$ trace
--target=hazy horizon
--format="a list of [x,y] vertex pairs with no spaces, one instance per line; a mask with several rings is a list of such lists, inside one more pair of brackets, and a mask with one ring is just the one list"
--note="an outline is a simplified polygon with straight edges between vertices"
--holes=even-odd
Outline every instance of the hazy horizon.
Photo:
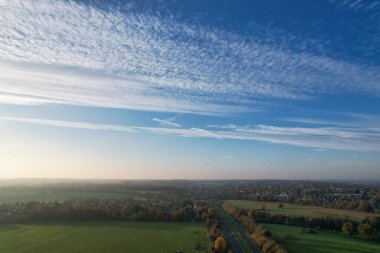
[[141,179],[209,179],[380,180],[380,22],[380,2],[350,1],[257,1],[253,2],[231,1],[164,1],[160,2],[140,1],[44,1],[0,1],[0,178]]

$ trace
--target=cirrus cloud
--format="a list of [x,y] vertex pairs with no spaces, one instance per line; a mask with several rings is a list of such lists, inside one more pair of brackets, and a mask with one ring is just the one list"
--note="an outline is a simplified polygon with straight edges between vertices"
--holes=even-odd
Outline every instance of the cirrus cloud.
[[237,126],[231,128],[227,130],[222,126],[219,128],[215,125],[212,130],[199,128],[187,128],[128,126],[71,121],[66,121],[43,119],[28,118],[8,117],[0,117],[2,121],[43,125],[57,127],[97,130],[112,131],[132,133],[145,133],[165,135],[171,135],[190,138],[207,138],[221,140],[230,140],[253,141],[290,145],[302,147],[314,148],[314,151],[324,151],[327,149],[356,151],[380,151],[380,128],[339,128],[335,127],[325,128],[314,128],[284,127],[265,125],[247,126],[243,127]]
[[[181,112],[204,114],[227,114],[254,111],[273,101],[287,101],[311,99],[322,94],[363,94],[373,96],[380,96],[380,69],[376,66],[367,66],[343,61],[306,52],[294,52],[281,45],[266,43],[267,40],[245,34],[238,34],[195,23],[187,24],[159,14],[129,12],[110,7],[107,11],[93,4],[89,5],[72,1],[18,1],[0,1],[0,93],[0,102],[20,104],[57,103],[154,111]],[[286,34],[281,41],[287,41]]]

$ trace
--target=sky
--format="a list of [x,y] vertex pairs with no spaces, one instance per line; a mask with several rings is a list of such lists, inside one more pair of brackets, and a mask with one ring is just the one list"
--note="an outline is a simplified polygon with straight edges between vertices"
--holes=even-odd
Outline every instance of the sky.
[[314,0],[218,1],[214,0],[106,1],[0,0],[0,178],[195,179],[380,179],[380,0]]

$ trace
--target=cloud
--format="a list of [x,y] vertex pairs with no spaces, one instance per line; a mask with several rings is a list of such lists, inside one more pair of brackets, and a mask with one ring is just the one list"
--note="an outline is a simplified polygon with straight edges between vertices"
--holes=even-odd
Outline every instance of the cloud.
[[176,127],[181,127],[181,125],[172,121],[175,119],[171,118],[167,119],[163,119],[153,118],[152,120],[161,123],[159,124],[163,126]]
[[118,125],[101,124],[93,123],[80,122],[68,121],[53,120],[43,119],[23,118],[7,117],[0,117],[0,120],[6,121],[10,121],[24,123],[29,123],[34,124],[51,126],[69,128],[83,129],[98,130],[112,131],[123,132],[137,132],[136,130],[131,127],[129,127]]
[[0,117],[0,120],[60,127],[101,130],[136,133],[145,133],[180,136],[190,138],[208,138],[221,140],[228,139],[265,142],[277,144],[283,144],[304,147],[314,148],[315,152],[329,149],[359,151],[380,151],[380,129],[376,128],[311,128],[289,127],[284,127],[261,125],[246,127],[238,127],[232,130],[215,130],[211,131],[199,128],[174,128],[154,127],[132,126],[113,125],[92,123],[39,119],[7,117]]
[[362,10],[366,11],[375,9],[380,7],[380,2],[376,0],[375,1],[357,0],[342,0],[344,1],[338,0],[330,0],[331,3],[336,5],[341,8],[356,11]]
[[294,127],[290,127],[263,125],[239,126],[229,124],[227,125],[207,125],[217,130],[212,131],[223,139],[251,140],[279,144],[286,144],[303,147],[308,147],[315,148],[314,151],[320,151],[329,149],[361,151],[380,151],[380,129],[372,127]]
[[228,124],[226,125],[206,125],[207,128],[211,128],[226,129],[235,129],[239,126],[237,126],[233,124]]
[[322,128],[285,127],[258,125],[253,127],[246,127],[238,128],[233,131],[218,131],[219,134],[225,138],[262,141],[267,142],[281,144],[288,144],[296,146],[326,149],[348,150],[363,151],[380,151],[380,130],[376,128],[340,128],[336,127]]
[[24,95],[15,94],[7,93],[0,93],[0,104],[4,104],[25,105],[31,105],[52,104],[65,104],[65,102],[61,100],[62,101],[51,99],[49,99],[36,97]]
[[[30,105],[39,104],[68,104],[82,106],[89,106],[115,108],[124,108],[138,110],[195,113],[202,114],[216,114],[237,112],[238,107],[213,104],[207,101],[196,103],[191,103],[185,100],[170,96],[165,96],[156,91],[151,87],[145,86],[138,81],[107,74],[90,71],[80,71],[62,67],[58,68],[54,66],[33,66],[22,64],[12,64],[0,62],[0,102],[5,103]],[[207,111],[203,110],[207,106]]]
[[191,128],[190,130],[198,137],[205,137],[210,138],[223,139],[223,136],[222,136],[215,132],[206,130],[205,129],[195,128]]
[[0,1],[0,81],[1,103],[28,104],[55,103],[140,110],[208,114],[231,114],[258,110],[269,101],[287,101],[311,99],[324,94],[362,94],[372,96],[380,96],[380,67],[356,64],[306,52],[294,52],[286,46],[294,40],[294,36],[269,30],[260,35],[238,34],[196,23],[184,24],[171,17],[145,12],[128,12],[115,7],[100,8],[97,2],[88,5],[72,1],[19,1]]
[[329,119],[329,120],[317,118],[283,118],[284,121],[300,123],[308,125],[330,126],[353,127],[364,127],[373,128],[379,126],[380,122],[380,118],[377,114],[372,115],[353,113],[330,112],[332,111],[328,112],[335,117],[333,118],[338,118],[341,120],[333,120]]

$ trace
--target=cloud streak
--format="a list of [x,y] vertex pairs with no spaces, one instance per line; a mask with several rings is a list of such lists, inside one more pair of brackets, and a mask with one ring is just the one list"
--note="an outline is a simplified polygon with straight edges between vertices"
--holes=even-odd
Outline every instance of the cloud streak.
[[380,2],[376,0],[374,1],[354,0],[345,0],[341,1],[337,0],[331,0],[329,1],[333,4],[335,4],[339,7],[346,9],[355,11],[364,10],[366,11],[375,9],[376,8],[380,7]]
[[163,119],[153,118],[152,120],[157,122],[161,124],[160,125],[164,126],[175,127],[181,127],[181,125],[177,123],[173,122],[175,118]]
[[136,130],[131,127],[129,127],[118,125],[101,124],[81,122],[67,121],[54,120],[42,119],[24,118],[6,117],[5,117],[0,117],[0,120],[7,121],[17,122],[22,123],[26,123],[42,125],[58,127],[69,128],[81,129],[98,130],[112,131],[123,132],[137,132]]
[[[305,52],[293,52],[281,43],[267,43],[268,38],[253,37],[247,34],[236,34],[219,29],[198,24],[184,24],[174,19],[156,14],[127,12],[111,7],[109,11],[99,8],[95,4],[87,5],[71,1],[16,1],[0,1],[0,99],[0,103],[28,104],[55,103],[152,111],[181,112],[203,114],[227,114],[247,112],[259,109],[270,100],[288,101],[311,99],[324,94],[362,94],[374,96],[380,96],[380,69],[376,66],[365,66]],[[282,35],[281,41],[290,41],[290,35]],[[272,40],[279,35],[266,33]]]
[[222,140],[226,139],[264,142],[278,144],[283,144],[304,147],[314,148],[315,151],[324,151],[328,149],[358,151],[380,151],[380,128],[311,128],[289,127],[284,127],[261,125],[246,127],[232,127],[227,130],[223,126],[219,129],[215,130],[211,130],[198,128],[175,128],[153,127],[131,126],[115,125],[91,123],[28,118],[0,117],[0,120],[13,122],[35,124],[59,127],[98,130],[112,131],[134,133],[145,133],[177,136],[191,138],[208,138]]

